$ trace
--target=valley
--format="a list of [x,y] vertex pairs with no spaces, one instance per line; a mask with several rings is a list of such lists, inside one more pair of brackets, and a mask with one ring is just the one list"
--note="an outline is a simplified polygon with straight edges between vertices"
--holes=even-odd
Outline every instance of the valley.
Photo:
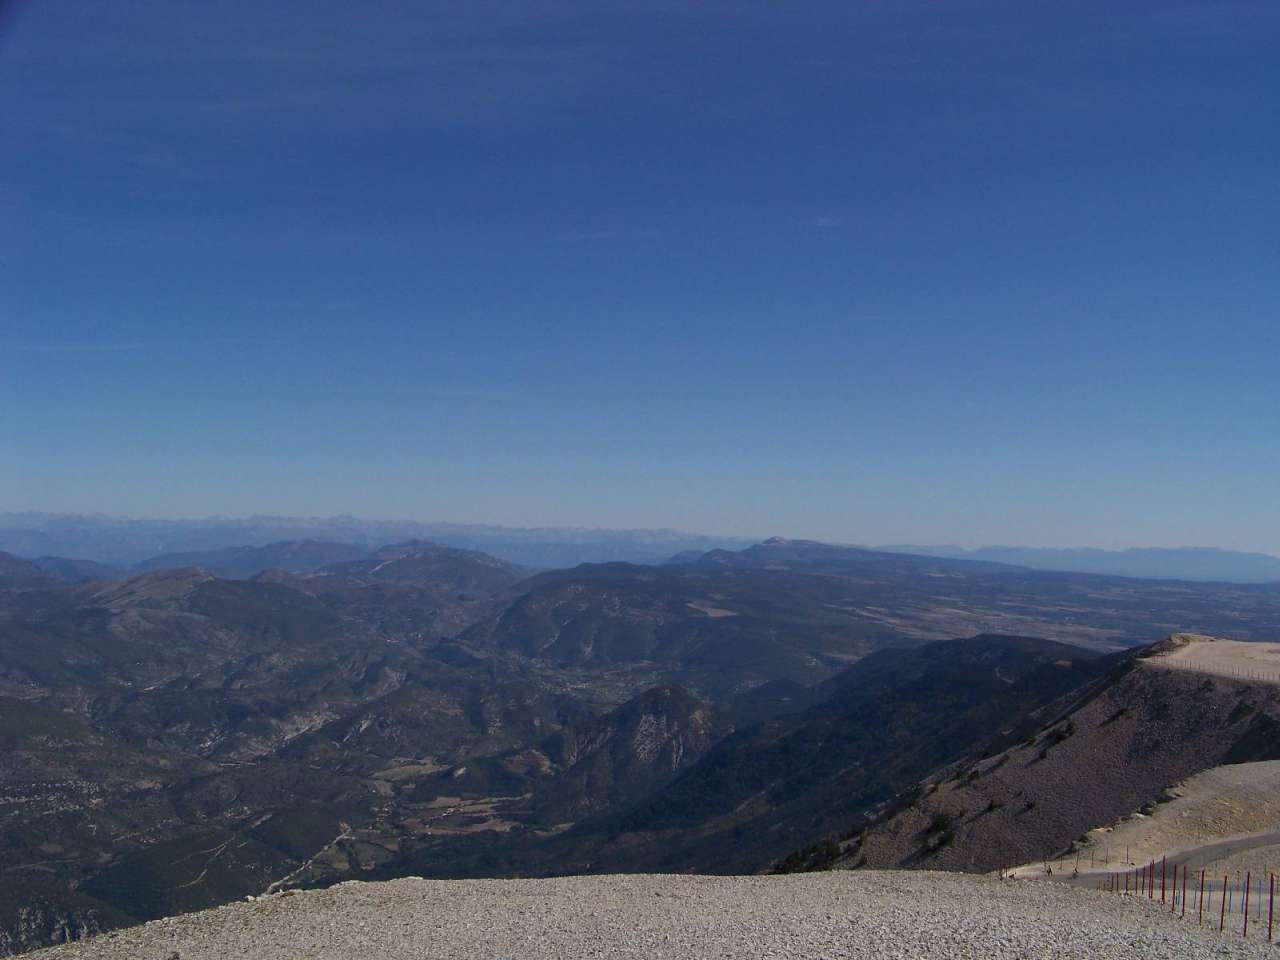
[[[633,872],[751,873],[833,866],[876,866],[983,871],[1056,854],[1078,834],[1131,812],[1158,788],[1223,762],[1265,761],[1275,705],[1223,676],[1208,693],[1199,674],[1149,666],[1135,651],[1181,629],[1253,640],[1280,635],[1280,586],[1129,580],[778,540],[646,565],[615,562],[536,572],[479,552],[413,540],[359,554],[311,542],[222,551],[208,568],[144,562],[145,572],[100,578],[98,568],[8,558],[0,567],[0,781],[0,949],[9,953],[264,894],[365,879],[487,877]],[[1213,749],[1188,733],[1164,753],[1142,739],[1139,708],[1158,719],[1171,697],[1224,713]],[[1156,758],[1131,764],[1106,803],[1082,802],[1075,753],[1106,758],[1086,733],[1104,728],[1119,750]],[[922,852],[919,836],[939,809],[946,815],[963,808],[951,843]],[[1045,746],[1066,721],[1078,732]]]

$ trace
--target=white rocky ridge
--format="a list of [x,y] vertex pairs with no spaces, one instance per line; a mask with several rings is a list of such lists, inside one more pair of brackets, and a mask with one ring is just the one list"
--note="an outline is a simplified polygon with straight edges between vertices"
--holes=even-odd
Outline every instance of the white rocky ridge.
[[1170,916],[1153,905],[1092,890],[956,874],[860,871],[771,877],[601,876],[530,880],[427,881],[413,878],[381,883],[348,883],[320,891],[276,895],[146,925],[34,954],[40,960],[318,960],[426,958],[433,960],[578,960],[582,958],[865,958],[869,960],[1012,960],[1016,958],[1097,958],[1101,960],[1274,957],[1278,948],[1266,942],[1265,924],[1248,940]]

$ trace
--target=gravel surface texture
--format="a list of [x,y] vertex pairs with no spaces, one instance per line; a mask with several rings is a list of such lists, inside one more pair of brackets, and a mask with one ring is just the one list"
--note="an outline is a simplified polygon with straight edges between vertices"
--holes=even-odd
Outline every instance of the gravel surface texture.
[[1280,946],[1269,946],[1263,937],[1229,937],[1171,917],[1141,903],[1060,885],[941,873],[861,871],[770,877],[603,876],[540,880],[434,881],[407,879],[383,883],[349,883],[321,891],[278,895],[161,921],[31,955],[42,960],[85,958],[144,960],[294,960],[312,958],[577,960],[581,958],[875,958],[881,960],[916,958],[1113,958],[1280,957]]
[[1280,643],[1235,641],[1194,635],[1178,634],[1169,639],[1169,649],[1146,661],[1149,666],[1182,669],[1273,684],[1280,683]]
[[[1158,804],[1149,814],[1133,813],[1106,827],[1089,831],[1089,843],[1081,849],[1078,861],[1074,855],[1053,861],[1054,879],[1059,880],[1078,865],[1083,880],[1096,885],[1098,876],[1125,869],[1125,855],[1131,868],[1167,857],[1168,862],[1208,868],[1210,875],[1250,870],[1263,877],[1280,870],[1280,760],[1216,766],[1168,788],[1174,799]],[[1039,879],[1044,877],[1043,862],[1034,862],[1011,869],[1013,876]]]

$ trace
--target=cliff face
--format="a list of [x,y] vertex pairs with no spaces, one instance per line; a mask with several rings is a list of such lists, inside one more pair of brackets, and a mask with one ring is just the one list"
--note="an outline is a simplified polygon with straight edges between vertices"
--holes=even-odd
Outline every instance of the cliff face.
[[61,895],[59,904],[43,897],[34,898],[19,906],[0,929],[0,956],[75,941],[121,925],[122,919],[106,905],[90,905],[88,898],[84,898],[84,904],[77,907],[67,906],[67,896]]
[[666,684],[643,693],[587,728],[558,735],[549,752],[565,771],[538,806],[537,815],[541,822],[551,823],[575,820],[663,786],[703,755],[721,735],[710,707],[679,687]]

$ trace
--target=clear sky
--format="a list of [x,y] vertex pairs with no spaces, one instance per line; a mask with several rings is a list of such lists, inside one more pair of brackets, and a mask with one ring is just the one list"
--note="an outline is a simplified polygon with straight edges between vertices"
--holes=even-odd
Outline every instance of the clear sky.
[[857,541],[1121,545],[1207,544],[1280,552],[1280,10],[1278,2],[758,2],[754,0],[470,0],[464,3],[303,0],[36,0],[0,7],[0,507],[174,516],[271,512],[509,523],[654,526]]

